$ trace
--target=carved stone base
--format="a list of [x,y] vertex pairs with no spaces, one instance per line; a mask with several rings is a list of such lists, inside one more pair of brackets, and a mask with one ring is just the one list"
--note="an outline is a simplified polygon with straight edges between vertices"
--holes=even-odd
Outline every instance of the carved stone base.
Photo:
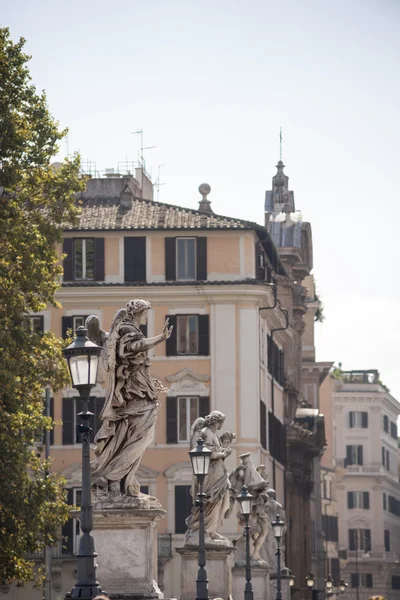
[[[286,575],[281,575],[281,592],[283,600],[290,600],[291,596],[291,592],[289,582],[289,577]],[[277,581],[276,576],[276,572],[270,574],[269,583],[269,598],[273,600],[276,596],[276,585]]]
[[[233,546],[221,546],[219,547],[206,545],[206,569],[209,582],[208,581],[209,598],[222,598],[226,600],[232,596],[232,567],[234,559],[235,549]],[[188,546],[181,548],[175,548],[182,558],[181,573],[181,600],[193,600],[196,596],[196,583],[198,568],[198,548]]]
[[125,498],[111,502],[95,502],[93,513],[93,535],[98,556],[97,578],[110,597],[116,600],[131,600],[164,598],[156,583],[157,574],[157,538],[156,527],[158,520],[167,513],[155,498],[148,501],[131,499],[127,502]]
[[[259,565],[261,564],[255,565],[251,564],[251,569],[253,593],[254,600],[274,600],[275,596],[270,596],[269,570],[267,566]],[[238,599],[243,598],[245,585],[246,581],[245,576],[245,566],[235,566],[232,571],[233,579],[233,598]]]

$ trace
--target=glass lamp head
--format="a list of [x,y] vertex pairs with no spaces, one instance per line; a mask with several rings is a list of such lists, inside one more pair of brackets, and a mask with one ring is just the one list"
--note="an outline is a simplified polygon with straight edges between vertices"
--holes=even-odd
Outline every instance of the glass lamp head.
[[241,508],[241,512],[244,516],[249,515],[251,514],[253,497],[248,491],[248,490],[247,486],[243,486],[240,494],[237,498]]
[[279,542],[283,535],[285,523],[284,522],[281,518],[279,514],[277,514],[275,519],[272,523],[273,533],[274,531],[274,536],[278,542]]
[[193,472],[196,477],[205,477],[208,473],[210,462],[212,452],[204,446],[204,442],[202,438],[199,438],[197,442],[197,446],[189,452],[189,454],[192,466]]
[[76,331],[76,336],[74,340],[68,347],[63,350],[63,355],[67,361],[71,378],[72,386],[78,390],[90,387],[96,386],[99,357],[102,351],[102,347],[98,346],[90,341],[87,336],[87,329],[81,325]]

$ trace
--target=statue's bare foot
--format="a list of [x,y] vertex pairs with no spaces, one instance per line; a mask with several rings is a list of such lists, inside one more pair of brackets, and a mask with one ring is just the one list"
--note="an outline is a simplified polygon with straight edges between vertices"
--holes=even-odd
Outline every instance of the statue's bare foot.
[[216,540],[221,539],[223,540],[228,539],[223,536],[217,533],[218,532],[212,532],[214,533],[210,533],[209,536],[210,538]]
[[110,482],[109,488],[110,494],[114,496],[120,496],[122,495],[120,486],[120,482],[112,482],[111,484]]

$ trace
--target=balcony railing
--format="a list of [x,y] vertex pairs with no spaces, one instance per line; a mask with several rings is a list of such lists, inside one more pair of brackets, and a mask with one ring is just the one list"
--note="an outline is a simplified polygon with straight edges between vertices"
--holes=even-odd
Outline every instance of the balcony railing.
[[158,559],[168,559],[172,558],[172,534],[166,533],[168,534],[158,534]]

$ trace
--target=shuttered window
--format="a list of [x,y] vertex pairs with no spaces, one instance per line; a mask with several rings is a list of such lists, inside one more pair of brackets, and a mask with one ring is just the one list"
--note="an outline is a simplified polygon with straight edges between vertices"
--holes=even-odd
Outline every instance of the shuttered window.
[[169,325],[173,327],[172,335],[166,341],[166,352],[167,356],[187,355],[193,355],[208,356],[210,352],[209,347],[209,315],[166,315],[166,318],[169,319]]
[[62,336],[64,339],[67,338],[67,334],[68,330],[72,330],[72,337],[76,336],[75,335],[76,329],[80,326],[84,326],[86,319],[90,313],[85,315],[63,316],[62,319]]
[[209,397],[202,396],[198,397],[171,397],[167,397],[166,416],[166,436],[168,444],[175,444],[179,442],[189,443],[190,439],[190,428],[194,420],[198,417],[205,417],[210,411],[210,402]]
[[267,351],[268,367],[268,371],[279,384],[283,386],[284,384],[284,352],[277,345],[270,334],[267,337]]
[[390,552],[391,545],[390,542],[390,531],[388,530],[384,530],[384,542],[385,550],[386,552]]
[[124,237],[124,278],[125,282],[146,282],[146,237],[132,237]]
[[325,535],[325,539],[328,541],[338,542],[338,518],[334,516],[322,515],[322,529]]
[[173,281],[177,280],[184,281],[203,281],[207,280],[207,237],[167,237],[165,240],[165,276],[167,281]]
[[[76,424],[79,423],[79,419],[77,415],[82,409],[82,402],[80,398],[62,398],[62,441],[63,445],[70,445],[82,443],[80,437],[76,432]],[[89,424],[93,431],[90,438],[91,443],[101,426],[100,413],[104,404],[104,398],[90,397],[87,409],[95,415],[89,419]]]
[[348,503],[348,508],[351,509],[355,508],[368,509],[370,508],[369,496],[369,492],[357,491],[350,491],[347,493]]
[[364,411],[350,411],[349,414],[349,427],[352,428],[368,428],[368,413]]
[[104,281],[105,276],[104,269],[104,263],[105,259],[104,252],[104,238],[85,238],[65,238],[63,242],[63,252],[66,256],[63,264],[64,274],[63,281]]
[[362,445],[346,445],[346,466],[355,465],[363,465],[363,449]]
[[260,441],[262,448],[267,449],[267,411],[265,403],[261,400],[260,401]]
[[278,418],[270,411],[268,414],[268,431],[269,449],[271,456],[283,465],[287,464],[286,463],[286,430],[284,426]]
[[184,534],[187,528],[186,525],[186,518],[190,515],[193,505],[193,501],[190,492],[191,486],[187,485],[176,485],[175,488],[175,534]]
[[348,529],[349,541],[349,550],[353,551],[358,550],[362,550],[366,552],[371,550],[371,533],[370,529]]

